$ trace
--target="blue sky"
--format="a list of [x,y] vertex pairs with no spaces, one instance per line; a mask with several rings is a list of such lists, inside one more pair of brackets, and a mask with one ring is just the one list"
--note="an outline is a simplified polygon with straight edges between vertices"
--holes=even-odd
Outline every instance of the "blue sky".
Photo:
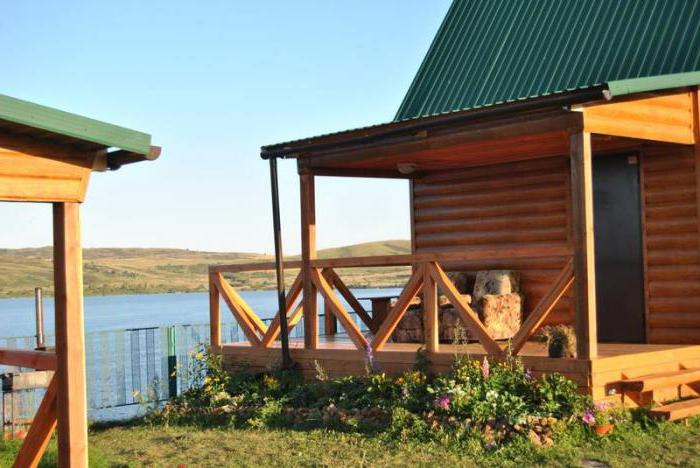
[[[174,247],[202,250],[272,252],[268,165],[257,156],[262,145],[391,120],[449,5],[449,0],[367,0],[147,1],[39,1],[5,0],[0,6],[0,93],[52,106],[151,133],[164,152],[160,160],[126,167],[116,173],[94,174],[83,211],[85,247]],[[408,192],[407,182],[360,179],[318,178],[317,183],[317,235],[320,248],[374,240],[409,237]],[[44,246],[51,242],[50,209],[47,205],[0,204],[0,247]],[[299,252],[298,181],[294,162],[281,162],[281,185],[285,250]]]

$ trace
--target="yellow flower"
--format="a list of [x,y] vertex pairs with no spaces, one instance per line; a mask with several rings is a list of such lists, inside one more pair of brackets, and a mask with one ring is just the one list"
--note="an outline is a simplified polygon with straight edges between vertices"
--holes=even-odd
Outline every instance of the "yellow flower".
[[195,357],[197,360],[201,360],[203,358],[203,354],[202,352],[198,352]]

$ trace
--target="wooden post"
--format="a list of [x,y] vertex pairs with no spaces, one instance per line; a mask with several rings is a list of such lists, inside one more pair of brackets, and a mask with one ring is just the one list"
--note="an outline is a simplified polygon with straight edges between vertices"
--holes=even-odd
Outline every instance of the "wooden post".
[[430,265],[426,265],[423,275],[424,275],[422,288],[423,294],[425,334],[424,338],[427,352],[439,352],[439,328],[438,307],[437,286],[435,280],[431,277]]
[[582,359],[589,359],[597,357],[597,324],[595,274],[592,163],[591,137],[589,132],[579,131],[570,135],[571,192],[572,208],[572,233],[574,256],[575,293],[574,297],[575,311],[575,322],[577,341],[577,358]]
[[316,349],[318,345],[317,289],[312,280],[310,260],[316,259],[316,239],[315,230],[316,226],[315,215],[315,197],[314,176],[310,174],[301,174],[300,179],[301,205],[301,232],[302,254],[303,296],[304,339],[305,349]]
[[219,352],[221,349],[221,332],[220,309],[220,295],[216,283],[213,278],[214,275],[210,271],[209,276],[209,295],[210,317],[210,341],[211,349],[215,352]]
[[54,254],[55,318],[55,335],[57,363],[56,379],[57,383],[58,449],[59,467],[87,467],[88,458],[86,381],[84,337],[82,256],[80,230],[79,203],[53,203]]

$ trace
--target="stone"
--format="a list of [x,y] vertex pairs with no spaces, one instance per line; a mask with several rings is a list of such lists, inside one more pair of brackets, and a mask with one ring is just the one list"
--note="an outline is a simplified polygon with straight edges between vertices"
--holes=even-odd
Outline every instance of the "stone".
[[462,294],[466,294],[471,292],[473,286],[473,281],[471,277],[465,272],[457,271],[451,271],[447,273],[448,277],[452,282],[457,290]]
[[484,271],[479,271],[476,276],[473,293],[473,299],[474,303],[478,303],[482,297],[488,294],[494,295],[498,295],[516,293],[520,292],[520,278],[517,272],[510,270],[488,270]]
[[424,342],[423,333],[423,322],[422,317],[423,315],[422,308],[409,308],[400,321],[392,335],[393,342],[406,343],[420,343]]
[[511,338],[517,333],[521,326],[522,322],[522,296],[517,293],[499,294],[485,294],[476,307],[481,321],[491,337],[497,340],[502,340]]

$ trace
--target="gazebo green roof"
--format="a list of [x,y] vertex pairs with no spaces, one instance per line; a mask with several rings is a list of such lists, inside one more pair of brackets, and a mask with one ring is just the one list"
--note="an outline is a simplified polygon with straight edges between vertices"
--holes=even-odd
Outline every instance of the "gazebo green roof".
[[694,0],[454,0],[394,120],[403,120],[539,97],[600,86],[609,86],[613,94],[628,94],[635,91],[628,86],[638,86],[640,90],[670,88],[673,82],[681,86],[700,83],[700,1]]
[[152,153],[151,144],[151,136],[148,134],[37,104],[0,94],[0,122],[8,122],[13,124],[40,130],[72,139],[90,143],[107,148],[111,148],[141,155],[148,156]]

